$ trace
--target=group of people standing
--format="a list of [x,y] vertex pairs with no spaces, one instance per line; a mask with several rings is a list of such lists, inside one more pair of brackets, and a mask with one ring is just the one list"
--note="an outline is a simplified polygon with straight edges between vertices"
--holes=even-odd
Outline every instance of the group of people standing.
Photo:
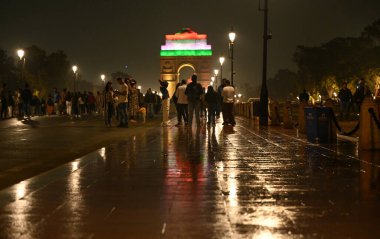
[[177,84],[176,89],[172,98],[176,106],[178,123],[175,125],[180,127],[183,123],[186,125],[191,127],[194,120],[198,128],[201,124],[201,117],[207,114],[207,126],[215,125],[215,120],[220,117],[220,113],[222,110],[223,121],[223,125],[230,125],[235,126],[236,124],[233,112],[235,90],[228,79],[222,79],[222,83],[216,92],[212,86],[208,86],[207,91],[203,88],[201,84],[197,82],[197,75],[192,75],[190,84],[186,84],[186,79]]
[[[337,98],[339,99],[340,113],[340,117],[343,121],[343,119],[348,119],[350,114],[351,108],[353,112],[360,112],[360,108],[363,101],[366,97],[375,97],[375,99],[380,100],[380,88],[378,88],[374,96],[366,83],[364,79],[360,79],[353,94],[347,86],[347,82],[343,82],[342,86],[339,91]],[[300,93],[299,98],[300,102],[309,102],[310,97],[306,90],[302,90],[304,91]]]
[[113,117],[115,114],[119,122],[118,127],[127,128],[129,127],[128,121],[136,122],[141,105],[142,105],[143,95],[137,87],[136,81],[131,78],[117,78],[120,90],[114,90],[111,81],[107,82],[103,93],[104,95],[104,101],[105,123],[107,126],[111,126]]

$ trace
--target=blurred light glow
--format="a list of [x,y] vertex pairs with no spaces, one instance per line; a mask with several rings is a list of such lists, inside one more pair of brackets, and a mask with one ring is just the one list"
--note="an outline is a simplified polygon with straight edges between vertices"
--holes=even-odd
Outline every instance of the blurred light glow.
[[105,75],[103,73],[101,76],[101,80],[104,81],[105,81]]
[[18,49],[20,50],[17,50],[17,54],[20,59],[20,60],[24,57],[25,53],[26,52],[22,49]]
[[73,68],[72,69],[75,74],[76,72],[78,69],[79,68],[75,65],[71,67]]
[[217,76],[219,72],[219,70],[218,69],[214,69],[214,74]]
[[234,32],[230,32],[229,35],[229,39],[231,43],[233,43],[236,37],[236,33]]
[[225,58],[223,57],[219,57],[219,61],[222,66],[225,60]]
[[24,182],[20,182],[20,183],[16,185],[16,200],[18,200],[24,198],[26,194],[26,183]]

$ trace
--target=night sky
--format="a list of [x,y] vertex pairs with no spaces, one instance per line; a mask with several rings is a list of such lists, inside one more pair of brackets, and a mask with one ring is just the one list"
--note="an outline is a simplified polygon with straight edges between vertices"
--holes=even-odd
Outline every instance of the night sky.
[[[16,49],[34,44],[48,51],[64,50],[73,64],[77,64],[85,79],[100,84],[100,73],[109,74],[123,69],[128,64],[128,71],[144,88],[156,86],[159,75],[159,55],[160,47],[165,41],[164,34],[172,34],[184,27],[190,27],[199,33],[208,34],[208,43],[213,46],[216,67],[220,68],[216,59],[222,54],[228,57],[228,32],[232,25],[237,35],[235,47],[235,57],[236,83],[249,82],[259,85],[261,81],[262,51],[263,13],[258,11],[259,0],[194,0],[190,1],[168,0],[46,0],[0,0],[0,48],[5,49],[16,57]],[[269,0],[269,23],[273,38],[269,43],[268,62],[269,78],[279,69],[284,68],[296,69],[291,59],[297,45],[315,46],[337,37],[357,37],[364,27],[380,17],[380,0]],[[230,75],[229,60],[224,66],[224,76]]]

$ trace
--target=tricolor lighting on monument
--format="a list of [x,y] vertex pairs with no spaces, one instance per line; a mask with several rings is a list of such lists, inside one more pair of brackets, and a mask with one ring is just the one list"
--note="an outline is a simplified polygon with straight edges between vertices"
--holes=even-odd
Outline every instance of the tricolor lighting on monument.
[[169,57],[172,56],[212,56],[212,52],[211,45],[207,45],[207,34],[199,34],[195,32],[189,28],[185,28],[173,35],[166,35],[166,44],[161,46],[160,56],[167,56]]

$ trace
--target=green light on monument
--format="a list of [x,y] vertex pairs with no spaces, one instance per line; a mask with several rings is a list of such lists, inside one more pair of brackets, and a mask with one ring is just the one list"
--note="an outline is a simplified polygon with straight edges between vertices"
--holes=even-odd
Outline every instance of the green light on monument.
[[160,52],[160,56],[212,56],[212,50],[161,50]]

